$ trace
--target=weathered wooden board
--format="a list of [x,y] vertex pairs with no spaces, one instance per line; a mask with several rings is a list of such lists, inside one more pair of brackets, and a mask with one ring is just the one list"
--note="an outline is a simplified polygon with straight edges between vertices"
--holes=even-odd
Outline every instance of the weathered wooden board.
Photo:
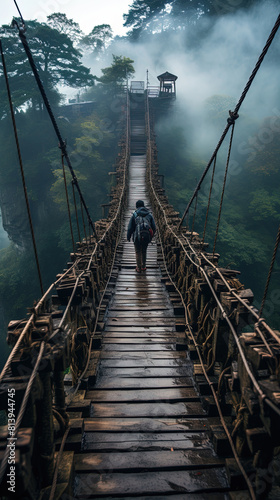
[[125,356],[121,359],[112,358],[114,359],[108,359],[102,358],[100,365],[101,368],[106,368],[110,367],[119,368],[134,368],[141,367],[145,368],[154,367],[190,367],[192,370],[192,365],[183,358],[172,358],[162,359],[141,357],[137,358],[133,357],[132,359],[128,358],[128,360]]
[[102,351],[100,357],[101,360],[110,359],[126,360],[141,359],[144,357],[148,360],[151,359],[186,359],[186,353],[182,351],[153,351],[149,349],[149,351],[141,352],[132,352],[134,351],[126,352],[122,352],[111,350],[113,351]]
[[190,377],[168,378],[130,378],[111,378],[102,376],[102,367],[101,372],[96,382],[94,387],[97,389],[112,389],[116,390],[123,389],[145,389],[179,387],[193,387],[192,379]]
[[138,319],[144,320],[144,319],[149,321],[154,320],[158,321],[159,323],[166,319],[168,319],[170,323],[172,318],[172,323],[175,323],[174,316],[174,310],[170,308],[170,309],[157,310],[149,311],[145,311],[141,309],[125,309],[120,306],[117,310],[109,310],[107,317],[110,318],[120,318],[123,320],[127,320],[131,321],[138,322]]
[[182,418],[191,417],[196,418],[202,417],[206,414],[202,407],[201,403],[194,402],[186,403],[172,403],[172,404],[161,402],[156,403],[158,404],[150,403],[139,403],[135,404],[129,403],[124,404],[102,403],[93,403],[91,406],[91,410],[90,417],[114,417],[118,418],[142,417],[158,417],[167,418],[165,417]]
[[148,331],[134,332],[123,332],[118,330],[114,332],[109,332],[105,331],[102,336],[103,340],[107,339],[113,341],[114,339],[123,338],[130,339],[128,338],[135,339],[155,339],[166,338],[168,339],[173,338],[173,340],[176,336],[176,332],[152,332]]
[[173,337],[175,336],[165,338],[163,337],[155,337],[157,338],[149,337],[134,338],[130,337],[120,337],[114,336],[116,337],[104,338],[103,339],[103,343],[104,345],[108,344],[112,345],[117,344],[126,345],[133,344],[137,344],[143,346],[145,345],[148,346],[152,344],[158,343],[163,344],[170,344],[174,345],[176,341],[176,337]]
[[137,321],[137,327],[146,326],[150,328],[155,327],[161,327],[170,326],[170,327],[174,326],[174,320],[171,316],[170,318],[167,317],[151,318],[139,315],[140,316],[134,319],[129,317],[123,318],[124,317],[119,318],[115,317],[107,319],[106,325],[110,327],[123,327],[128,326]]
[[163,495],[170,495],[175,492],[180,492],[189,493],[214,490],[228,489],[228,485],[225,470],[219,469],[184,471],[170,471],[145,473],[115,474],[103,471],[103,473],[77,474],[76,479],[75,497],[79,499],[94,498],[98,495],[102,497],[113,495],[127,496],[128,495],[153,495],[155,492]]
[[84,436],[84,440],[87,444],[82,448],[85,450],[98,444],[116,443],[123,444],[127,442],[136,442],[137,444],[148,442],[158,443],[167,442],[167,444],[174,443],[177,449],[185,442],[184,446],[191,448],[201,447],[201,443],[211,443],[206,432],[187,432],[183,431],[181,432],[141,432],[108,432],[104,433],[100,432],[85,432]]
[[106,377],[115,377],[134,378],[141,377],[139,378],[164,377],[162,378],[171,377],[183,377],[190,376],[192,371],[191,367],[150,367],[146,369],[144,368],[106,368],[102,369],[102,375]]
[[[214,492],[216,493],[194,493],[190,493],[178,494],[172,495],[172,500],[229,500],[228,494],[226,493]],[[157,495],[149,496],[150,495],[140,496],[137,495],[137,500],[166,500],[167,495],[165,494],[159,496]],[[135,496],[131,497],[131,496],[127,497],[126,495],[125,500],[135,500]],[[95,500],[104,500],[104,497],[101,498],[98,494],[98,497],[93,496]],[[113,496],[114,500],[124,500],[124,497],[117,497]],[[247,497],[243,499],[247,500]]]
[[106,351],[146,351],[147,349],[151,350],[160,351],[166,350],[168,351],[175,350],[175,341],[174,344],[152,344],[147,347],[147,345],[141,343],[141,344],[104,344],[103,348],[105,352]]
[[111,332],[116,332],[137,333],[141,333],[148,332],[152,334],[155,333],[162,333],[162,334],[166,333],[171,332],[175,333],[175,329],[174,326],[163,326],[165,327],[154,326],[152,327],[148,325],[141,326],[135,325],[131,326],[125,325],[127,326],[120,326],[117,322],[112,326],[108,326],[107,323],[105,328],[104,333]]
[[214,456],[212,450],[205,448],[198,451],[192,449],[172,451],[171,449],[162,451],[146,451],[122,453],[86,453],[75,455],[75,472],[112,471],[126,472],[130,471],[135,472],[140,472],[144,470],[149,471],[191,470],[200,468],[204,469],[223,466],[224,461]]
[[121,390],[113,389],[115,390],[104,390],[96,389],[87,391],[86,396],[87,399],[91,399],[93,403],[100,402],[111,402],[115,403],[126,402],[134,403],[141,402],[160,402],[167,401],[171,403],[176,402],[199,401],[199,398],[194,388],[167,388],[161,389],[148,389],[128,390],[123,389]]
[[164,432],[181,432],[179,431],[188,432],[186,431],[195,432],[208,431],[209,429],[208,421],[205,417],[196,419],[188,418],[167,418],[163,417],[157,418],[142,417],[130,418],[100,418],[92,417],[84,420],[84,431],[87,432]]

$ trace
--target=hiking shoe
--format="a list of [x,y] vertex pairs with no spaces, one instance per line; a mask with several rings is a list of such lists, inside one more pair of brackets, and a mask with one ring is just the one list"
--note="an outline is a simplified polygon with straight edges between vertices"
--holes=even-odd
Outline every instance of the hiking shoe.
[[145,267],[146,268],[142,268],[142,271],[146,271],[147,268]]
[[136,272],[141,273],[141,268],[140,270],[137,266],[136,268]]

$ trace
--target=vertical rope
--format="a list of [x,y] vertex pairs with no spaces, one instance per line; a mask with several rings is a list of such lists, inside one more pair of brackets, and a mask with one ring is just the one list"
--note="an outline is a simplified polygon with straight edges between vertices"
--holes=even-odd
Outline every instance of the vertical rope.
[[42,279],[37,249],[35,237],[32,220],[29,201],[27,191],[21,153],[17,131],[16,123],[15,119],[13,106],[7,72],[1,39],[0,42],[0,48],[4,74],[8,96],[10,111],[12,120],[15,139],[17,150],[20,167],[23,188],[28,216],[33,245],[38,275],[40,286],[41,292],[43,296],[44,293]]
[[84,231],[86,241],[86,245],[88,243],[87,238],[87,233],[86,231],[85,222],[83,208],[82,203],[81,205],[81,209],[82,219]]
[[78,236],[80,243],[81,241],[80,229],[79,225],[77,209],[76,199],[75,192],[74,182],[72,180],[72,188],[73,196],[75,211],[76,220],[78,233]]
[[260,318],[261,317],[265,303],[270,282],[271,277],[275,261],[277,252],[279,246],[280,240],[280,226],[279,224],[278,233],[276,239],[276,241],[273,254],[267,279],[263,297],[259,313]]
[[235,123],[233,123],[232,128],[229,146],[227,160],[225,172],[221,197],[219,211],[217,222],[215,238],[213,248],[213,255],[215,252],[215,250],[219,227],[221,215],[222,207],[224,196],[226,182],[229,164],[230,156],[232,145],[234,131]]
[[70,208],[68,192],[67,185],[65,168],[64,161],[64,155],[62,151],[61,159],[62,157],[62,162],[63,174],[65,191],[67,206],[69,223],[71,236],[73,248],[73,252],[75,253],[75,244],[74,240],[73,229],[72,225]]
[[204,243],[208,218],[210,206],[212,191],[213,184],[214,180],[215,171],[217,159],[217,154],[215,157],[214,164],[213,168],[211,181],[209,193],[208,203],[206,215],[205,220],[204,229],[203,233],[202,242]]
[[198,192],[196,195],[195,205],[193,217],[192,225],[191,234],[191,238],[190,238],[192,241],[192,238],[194,230],[194,226],[196,214],[197,208],[198,196]]

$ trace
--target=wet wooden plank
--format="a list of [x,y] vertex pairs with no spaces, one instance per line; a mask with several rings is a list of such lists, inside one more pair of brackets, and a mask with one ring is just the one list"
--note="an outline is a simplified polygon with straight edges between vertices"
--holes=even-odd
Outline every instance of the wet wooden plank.
[[147,417],[149,418],[154,417],[169,418],[167,417],[180,418],[192,417],[197,418],[202,417],[206,414],[202,407],[201,403],[196,402],[182,403],[175,403],[171,404],[159,402],[156,405],[152,403],[128,403],[124,404],[104,403],[92,403],[90,416],[95,417],[114,418]]
[[136,291],[128,288],[130,287],[122,287],[118,289],[117,297],[123,297],[128,298],[135,297],[138,299],[148,300],[151,299],[158,299],[160,300],[162,298],[166,299],[166,292],[162,290],[158,290],[152,291],[150,290],[148,291],[144,289],[138,290],[136,295]]
[[173,377],[173,378],[190,376],[192,372],[192,366],[184,367],[161,367],[137,368],[106,368],[102,369],[102,375],[108,377],[122,377],[126,378],[130,377],[133,378],[142,377],[146,378],[155,377]]
[[109,318],[106,323],[106,326],[113,327],[117,326],[120,327],[125,327],[129,326],[133,322],[137,321],[137,327],[146,326],[150,328],[155,327],[166,327],[164,326],[174,327],[175,321],[173,317],[168,318],[166,317],[161,317],[157,318],[151,317],[147,317],[139,315],[139,317],[135,318],[124,318],[126,317],[118,318]]
[[122,444],[127,442],[140,444],[147,442],[160,443],[167,442],[167,446],[174,442],[174,445],[178,450],[181,445],[185,447],[192,448],[201,447],[202,444],[209,443],[210,440],[206,432],[157,432],[141,432],[143,433],[135,432],[108,432],[104,433],[100,432],[85,432],[83,450],[93,449],[95,445],[105,443],[103,444],[117,443]]
[[221,469],[200,470],[200,469],[191,471],[172,471],[124,474],[107,472],[103,471],[102,475],[99,473],[81,474],[77,474],[76,478],[75,497],[79,499],[94,498],[98,495],[102,498],[111,495],[119,495],[123,498],[129,495],[135,496],[144,495],[156,495],[154,494],[171,495],[175,492],[191,493],[204,491],[227,490],[228,484],[225,471]]
[[162,338],[173,338],[176,336],[176,332],[151,332],[147,331],[135,332],[123,332],[118,330],[114,332],[107,332],[106,329],[102,336],[103,339],[110,339],[112,340],[118,338],[123,338],[130,339],[128,338],[137,339],[146,339],[151,338],[154,340]]
[[224,465],[224,461],[214,456],[212,451],[207,448],[197,450],[189,449],[188,451],[182,450],[173,451],[170,449],[167,451],[146,451],[122,453],[90,453],[76,454],[74,459],[76,472],[90,472],[103,470],[106,471],[133,472],[150,471],[191,470],[200,468],[207,469],[207,468],[220,467]]
[[129,368],[146,367],[144,368],[153,367],[183,367],[188,366],[192,367],[191,362],[183,358],[160,359],[146,358],[145,357],[128,359],[125,357],[122,359],[104,359],[103,357],[100,363],[100,367],[104,368],[108,367],[123,368]]
[[126,301],[114,300],[114,306],[110,306],[110,312],[119,311],[134,311],[138,312],[141,311],[144,313],[151,312],[166,311],[171,311],[174,315],[174,310],[172,306],[171,307],[169,302],[164,303],[162,300],[158,300],[158,302],[153,302],[147,305],[143,299],[134,299],[136,300]]
[[100,355],[100,360],[110,359],[127,360],[132,361],[133,359],[137,360],[138,359],[143,359],[143,357],[148,360],[151,359],[157,360],[155,359],[186,359],[186,353],[181,351],[159,351],[161,352],[151,350],[143,352],[139,352],[131,351],[123,352],[117,351],[111,350],[113,351],[102,351]]
[[[192,379],[190,377],[168,378],[130,378],[132,377],[124,378],[118,378],[118,379],[101,376],[97,379],[94,387],[97,389],[134,389],[157,388],[184,387],[193,387]],[[101,375],[102,375],[102,366],[100,370]]]
[[[225,500],[229,500],[227,493],[217,492],[213,493],[190,493],[178,494],[172,495],[171,500]],[[137,496],[137,500],[166,500],[166,495],[162,495],[158,496],[159,495],[148,496]],[[126,495],[125,500],[135,500],[135,497],[127,497]],[[114,496],[114,500],[124,500],[124,497],[120,498]],[[97,497],[93,497],[97,500],[101,500],[100,496]],[[242,498],[239,499],[242,500]]]
[[120,307],[117,309],[108,311],[108,318],[120,318],[123,320],[128,320],[130,323],[132,319],[135,323],[138,322],[138,319],[143,320],[150,322],[151,320],[155,320],[160,323],[166,318],[170,323],[170,318],[172,318],[172,322],[176,322],[175,321],[173,308],[160,310],[145,311],[141,309],[123,309]]
[[122,326],[117,323],[118,322],[113,322],[116,323],[112,326],[110,326],[106,325],[104,332],[117,332],[135,333],[139,333],[148,332],[152,334],[155,333],[162,333],[162,334],[166,333],[171,332],[175,333],[175,327],[173,326],[168,327],[166,326],[162,327],[156,326],[151,327],[148,325],[140,326],[136,325],[130,326]]
[[[147,345],[141,344],[126,344],[128,345],[120,344],[104,344],[103,348],[105,352],[106,351],[111,351],[109,350],[118,351],[146,351],[147,349]],[[173,346],[173,344],[155,344],[149,345],[148,349],[151,350],[160,351],[167,350],[172,351],[170,350],[175,350],[175,341]]]
[[147,337],[134,338],[130,337],[128,338],[120,336],[119,338],[116,336],[108,338],[108,337],[103,338],[103,343],[104,345],[109,344],[113,345],[116,344],[124,345],[137,344],[143,346],[145,346],[153,344],[173,344],[176,342],[176,338],[173,334],[172,338],[171,336],[166,338],[162,337],[151,338]]
[[150,389],[126,390],[125,389],[119,390],[105,390],[95,389],[87,391],[86,396],[87,399],[91,399],[94,403],[99,402],[113,403],[128,402],[130,403],[135,402],[161,402],[163,401],[172,403],[174,402],[199,401],[199,398],[194,388],[169,388],[159,389]]
[[141,417],[131,418],[100,418],[92,417],[84,419],[84,431],[87,432],[155,432],[163,432],[167,433],[172,432],[196,432],[209,431],[208,419],[206,417],[194,419],[190,418],[163,418],[165,417],[157,418]]

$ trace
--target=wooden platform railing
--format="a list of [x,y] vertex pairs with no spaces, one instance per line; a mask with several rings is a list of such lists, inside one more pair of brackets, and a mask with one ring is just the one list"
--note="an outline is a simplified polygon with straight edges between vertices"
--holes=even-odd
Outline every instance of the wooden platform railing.
[[178,229],[180,220],[178,214],[170,204],[160,181],[157,159],[157,150],[151,117],[152,100],[146,99],[146,123],[148,139],[147,154],[147,183],[164,255],[169,288],[175,287],[180,294],[185,307],[186,329],[181,341],[188,348],[190,357],[194,360],[194,373],[203,392],[210,395],[205,397],[205,405],[216,413],[215,397],[217,399],[223,414],[231,416],[230,433],[238,455],[243,458],[252,457],[253,471],[256,492],[261,491],[259,498],[265,498],[272,484],[272,465],[274,449],[280,445],[280,435],[278,431],[280,423],[280,387],[279,382],[280,332],[271,328],[264,319],[260,318],[253,302],[254,298],[253,292],[243,286],[239,280],[239,271],[218,267],[219,254],[207,253],[206,249],[208,245],[204,243],[196,232],[190,231],[185,227]]
[[[13,348],[0,377],[0,410],[6,411],[7,419],[0,435],[0,498],[43,498],[43,489],[51,485],[54,477],[55,463],[54,440],[59,434],[63,435],[68,425],[68,417],[64,389],[64,379],[66,371],[71,367],[74,389],[77,390],[85,378],[91,348],[100,343],[99,332],[99,307],[103,291],[109,276],[120,234],[127,195],[127,170],[130,154],[130,126],[129,97],[126,93],[125,102],[124,130],[116,166],[116,185],[112,191],[112,198],[107,218],[96,222],[97,239],[91,236],[77,244],[77,251],[72,253],[66,269],[57,278],[42,298],[31,310],[29,318],[9,323],[7,341]],[[64,489],[66,493],[73,469],[73,455],[70,454],[66,469]]]

